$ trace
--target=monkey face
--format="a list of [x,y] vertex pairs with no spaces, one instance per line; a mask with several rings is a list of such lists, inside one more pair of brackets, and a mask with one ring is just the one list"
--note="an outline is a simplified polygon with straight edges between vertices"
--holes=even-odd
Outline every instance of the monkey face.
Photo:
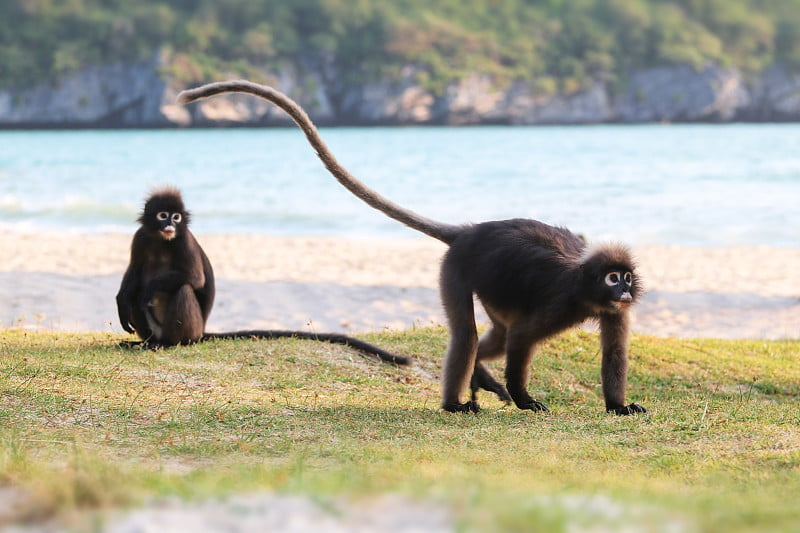
[[586,254],[581,266],[580,298],[596,312],[603,313],[623,313],[636,301],[639,293],[640,285],[634,269],[634,264],[627,250],[623,247],[612,243],[592,250]]
[[595,312],[604,313],[619,313],[626,312],[631,305],[636,301],[638,290],[637,281],[633,271],[623,266],[610,266],[604,269],[599,269],[584,278],[584,291],[583,296],[586,302]]
[[182,222],[183,216],[181,212],[175,212],[159,211],[155,217],[158,224],[158,230],[163,239],[168,241],[173,239],[176,236],[178,228]]
[[634,276],[633,271],[622,269],[607,270],[602,277],[602,285],[599,289],[600,303],[617,311],[626,311],[634,301],[636,292]]
[[166,241],[171,241],[184,233],[189,223],[190,216],[184,207],[178,190],[166,189],[153,194],[148,200],[140,217],[139,221],[148,232]]

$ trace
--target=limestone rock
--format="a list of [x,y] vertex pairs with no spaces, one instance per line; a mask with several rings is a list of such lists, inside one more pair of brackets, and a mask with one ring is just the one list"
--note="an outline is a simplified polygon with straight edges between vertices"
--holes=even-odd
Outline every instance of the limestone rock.
[[21,89],[0,91],[0,125],[21,127],[30,126],[48,127],[93,126],[117,127],[168,126],[185,121],[185,115],[170,109],[171,119],[162,111],[162,107],[174,101],[174,96],[167,91],[166,82],[159,74],[161,58],[157,56],[149,61],[127,64],[122,63],[89,67],[55,81]]
[[800,120],[800,73],[790,74],[782,65],[773,65],[764,71],[753,85],[752,94],[753,105],[748,118],[755,120]]
[[[437,95],[420,82],[425,70],[417,65],[406,65],[398,74],[357,84],[343,82],[349,77],[338,71],[333,58],[307,58],[272,66],[264,69],[262,77],[297,101],[317,124],[388,125],[423,124],[557,124],[754,121],[800,121],[800,74],[777,64],[748,79],[735,69],[709,64],[697,69],[687,65],[657,67],[633,73],[618,95],[605,83],[599,81],[574,94],[541,95],[534,91],[532,81],[523,79],[499,83],[487,74],[475,73],[450,83]],[[228,95],[185,106],[174,103],[179,89],[166,72],[169,59],[160,53],[145,62],[88,67],[54,81],[25,88],[0,90],[0,127],[156,127],[238,125],[290,125],[291,119],[274,105],[248,95]]]
[[623,122],[696,121],[728,121],[734,119],[749,103],[748,92],[740,75],[735,69],[729,69],[710,65],[698,70],[686,65],[650,69],[634,74],[631,78],[627,89],[616,104],[618,119]]

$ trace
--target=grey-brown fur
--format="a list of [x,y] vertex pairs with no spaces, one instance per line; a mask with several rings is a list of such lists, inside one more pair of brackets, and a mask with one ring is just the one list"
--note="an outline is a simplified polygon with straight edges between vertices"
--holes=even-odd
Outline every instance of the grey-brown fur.
[[[530,397],[526,389],[531,359],[538,344],[548,337],[591,318],[599,320],[603,355],[601,369],[606,409],[621,415],[647,411],[637,404],[625,405],[628,333],[628,306],[636,301],[639,287],[630,253],[624,246],[614,244],[587,250],[585,240],[567,230],[527,219],[517,219],[469,225],[450,225],[428,219],[395,204],[369,188],[340,165],[322,140],[310,119],[296,103],[275,89],[241,80],[208,84],[182,93],[178,97],[180,102],[187,103],[222,93],[243,92],[264,98],[286,111],[300,127],[326,167],[342,185],[373,208],[450,246],[443,260],[440,278],[441,296],[449,324],[450,338],[442,378],[442,408],[456,412],[478,411],[476,395],[480,387],[495,392],[501,399],[514,401],[520,409],[547,410],[546,406]],[[473,295],[477,295],[492,321],[492,326],[482,338],[478,338],[475,321]],[[498,383],[483,365],[484,361],[500,357],[506,354],[506,388]],[[472,399],[462,403],[461,395],[470,386]]]

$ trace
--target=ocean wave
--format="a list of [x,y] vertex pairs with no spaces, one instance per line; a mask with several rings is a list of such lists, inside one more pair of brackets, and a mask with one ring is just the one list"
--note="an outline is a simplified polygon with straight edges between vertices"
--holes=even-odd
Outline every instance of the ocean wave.
[[[750,245],[754,244],[800,246],[797,230],[800,225],[800,160],[791,140],[800,134],[800,126],[749,125],[733,128],[678,126],[601,126],[589,128],[480,128],[372,129],[351,128],[326,130],[325,136],[351,172],[387,198],[432,219],[455,224],[518,217],[534,218],[553,225],[564,225],[595,240],[606,236],[633,244]],[[262,130],[238,133],[224,130],[184,132],[87,131],[80,135],[19,132],[5,132],[0,185],[0,228],[53,229],[83,232],[113,229],[132,233],[144,199],[152,188],[169,182],[182,190],[196,233],[254,233],[283,235],[414,236],[420,235],[366,206],[332,179],[294,130]],[[136,138],[135,156],[130,143]]]
[[46,200],[31,198],[23,198],[10,194],[0,195],[0,224],[16,226],[24,225],[31,228],[42,227],[73,228],[90,229],[96,227],[121,227],[133,225],[139,213],[127,203],[115,203],[101,202],[87,197],[70,195],[58,200]]

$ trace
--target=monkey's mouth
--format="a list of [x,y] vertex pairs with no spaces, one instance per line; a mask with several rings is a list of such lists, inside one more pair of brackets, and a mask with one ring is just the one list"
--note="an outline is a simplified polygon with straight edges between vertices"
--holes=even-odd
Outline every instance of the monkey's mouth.
[[632,305],[633,301],[633,297],[628,292],[624,292],[618,300],[613,300],[612,303],[615,307],[623,311],[628,309]]
[[166,228],[159,231],[162,237],[166,240],[172,240],[175,236],[176,233],[174,228]]

